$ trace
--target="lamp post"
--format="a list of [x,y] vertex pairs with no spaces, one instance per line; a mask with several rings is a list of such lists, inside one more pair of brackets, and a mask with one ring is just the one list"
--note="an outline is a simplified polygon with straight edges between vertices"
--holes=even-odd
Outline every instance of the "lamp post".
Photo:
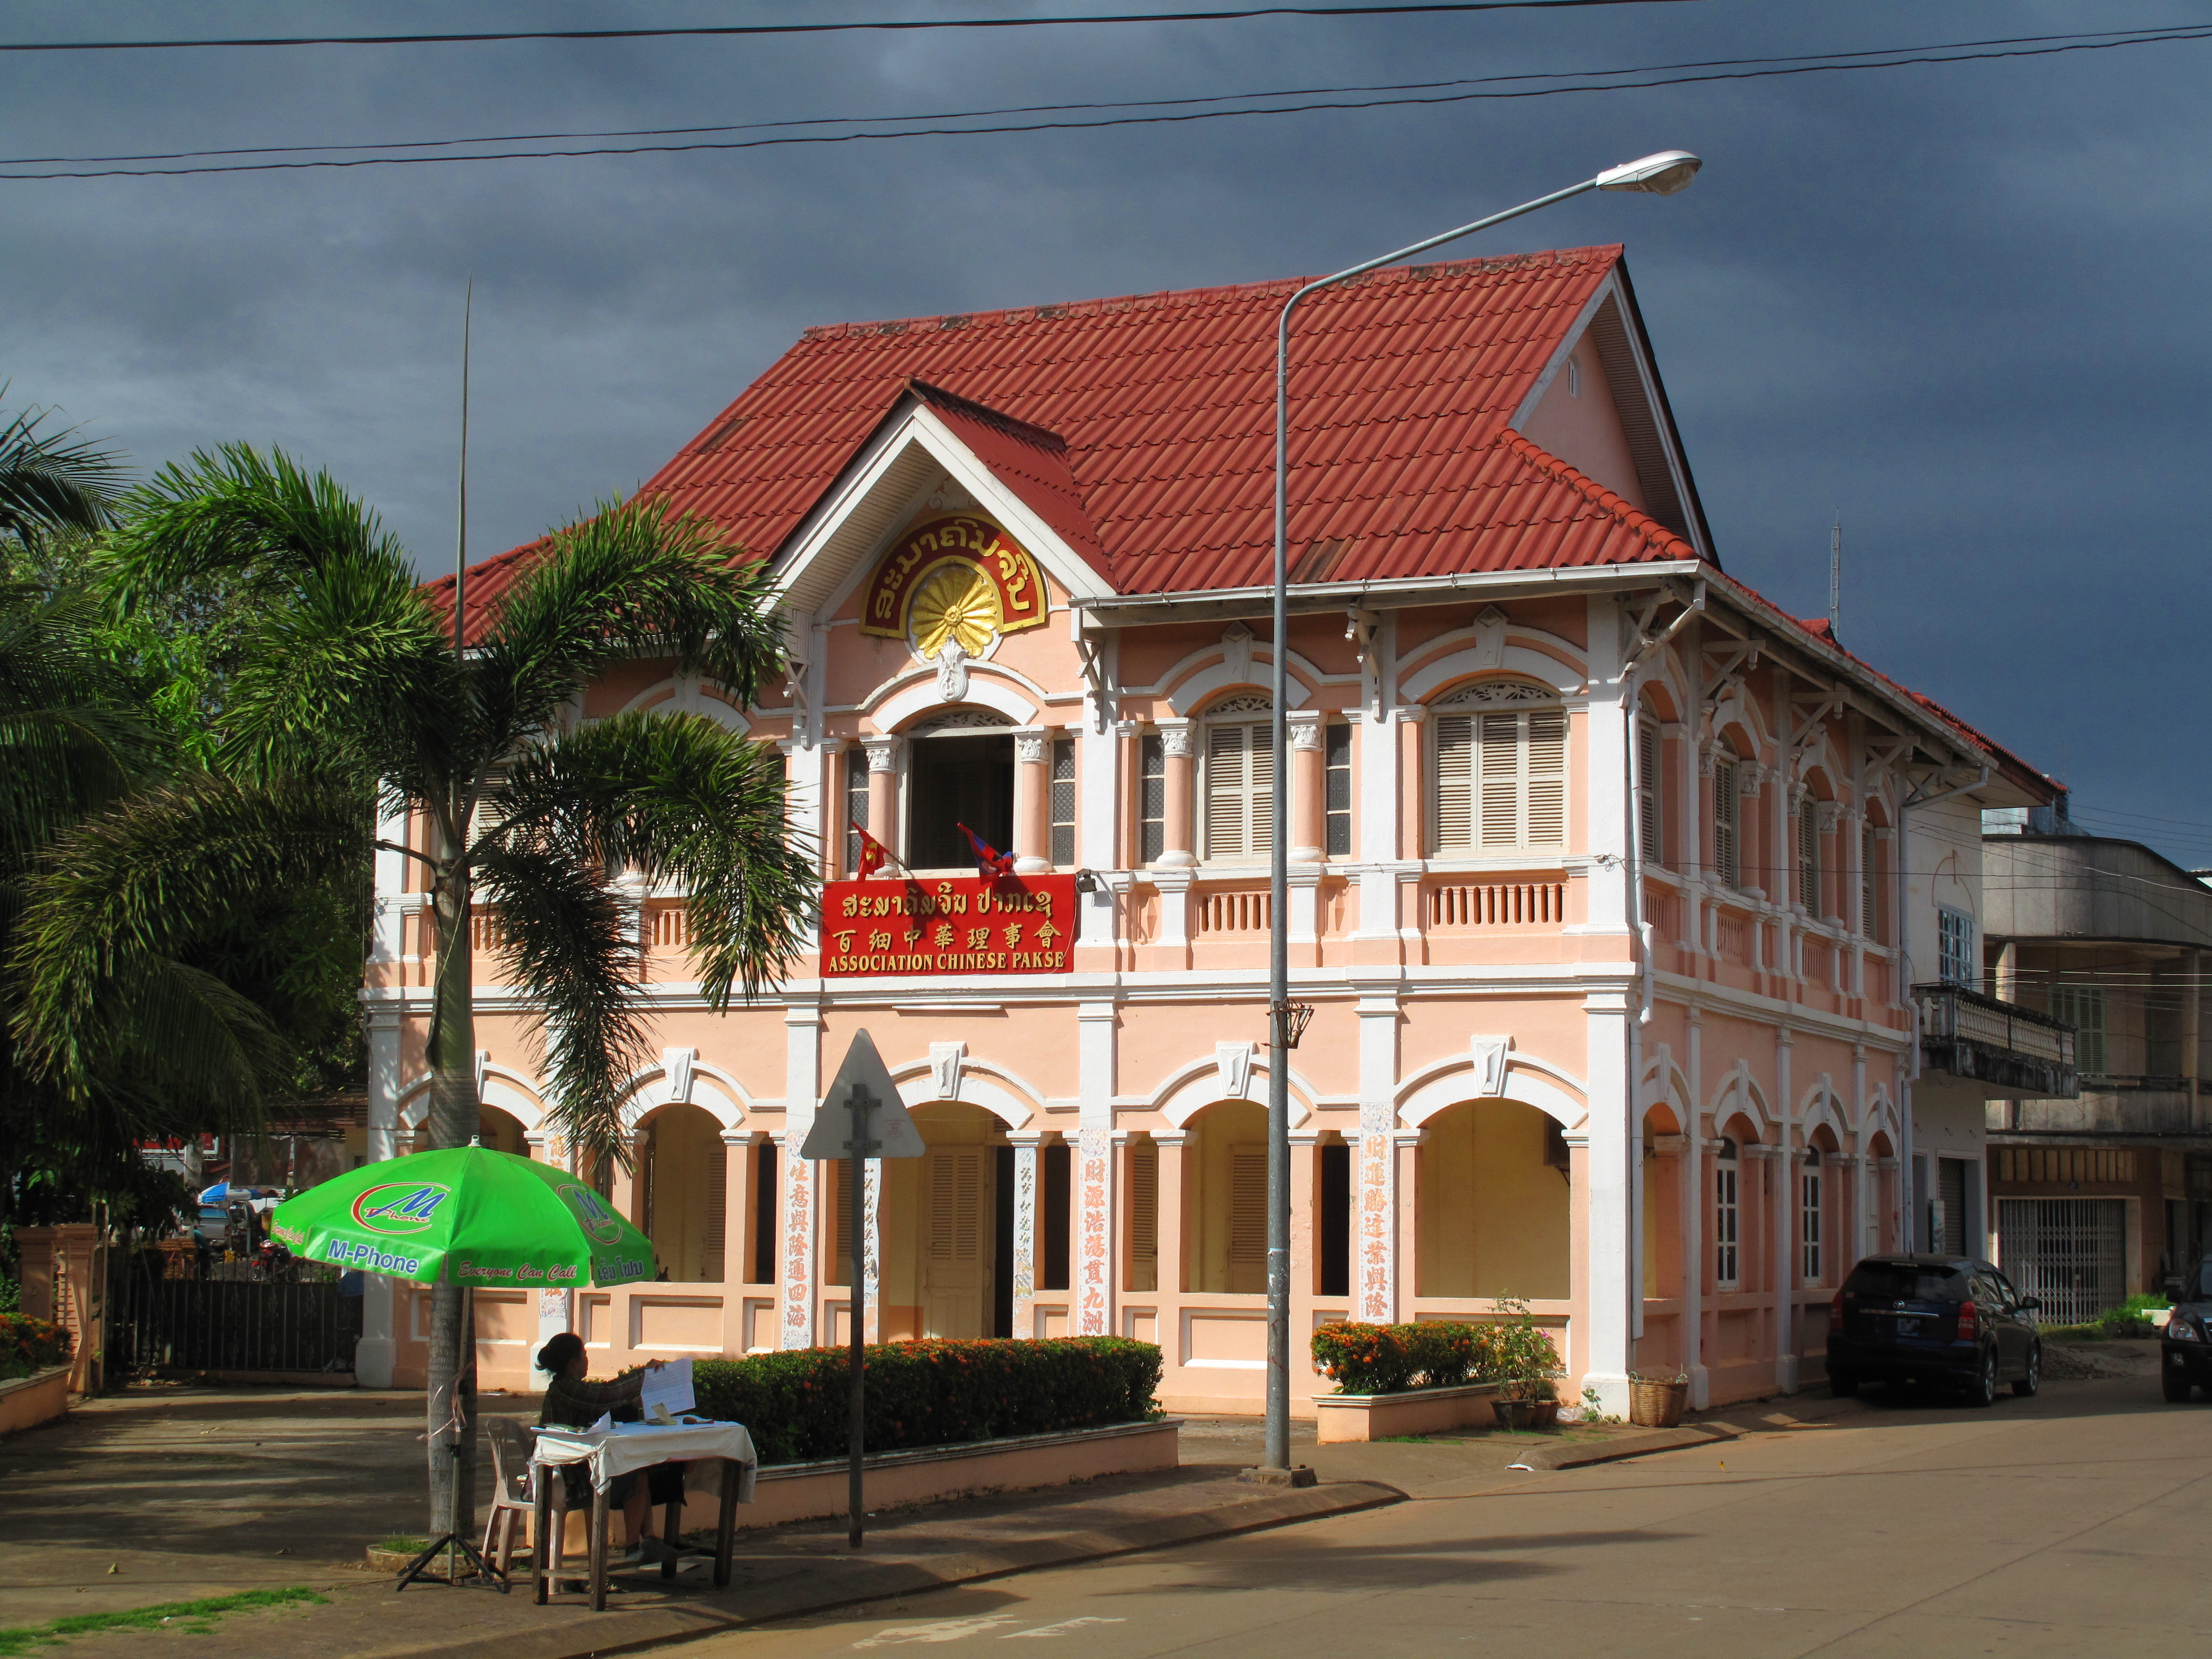
[[1279,318],[1276,369],[1276,436],[1272,609],[1273,644],[1271,678],[1273,793],[1270,878],[1269,1068],[1268,1072],[1267,1366],[1263,1471],[1289,1472],[1290,1351],[1288,1064],[1299,1023],[1288,995],[1287,849],[1290,787],[1287,749],[1287,649],[1288,383],[1290,332],[1293,312],[1302,300],[1322,289],[1591,191],[1673,194],[1686,188],[1703,163],[1689,152],[1671,149],[1607,169],[1591,179],[1307,283],[1290,295]]

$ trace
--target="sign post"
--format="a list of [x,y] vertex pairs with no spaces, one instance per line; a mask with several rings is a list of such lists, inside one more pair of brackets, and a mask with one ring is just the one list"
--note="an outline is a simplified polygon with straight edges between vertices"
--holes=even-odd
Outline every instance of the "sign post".
[[801,1149],[801,1157],[817,1161],[847,1158],[849,1239],[848,1265],[851,1330],[848,1385],[849,1401],[848,1541],[854,1550],[862,1547],[864,1518],[866,1256],[865,1195],[866,1164],[869,1158],[921,1157],[923,1142],[866,1030],[857,1031]]

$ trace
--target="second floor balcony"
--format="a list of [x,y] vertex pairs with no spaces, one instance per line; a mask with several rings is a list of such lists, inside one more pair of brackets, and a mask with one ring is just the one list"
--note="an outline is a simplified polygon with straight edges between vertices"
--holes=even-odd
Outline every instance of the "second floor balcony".
[[1977,1082],[1989,1097],[2008,1099],[2070,1099],[2079,1093],[2073,1026],[2037,1012],[1954,984],[1923,983],[1911,988],[1919,1019],[1923,1066]]

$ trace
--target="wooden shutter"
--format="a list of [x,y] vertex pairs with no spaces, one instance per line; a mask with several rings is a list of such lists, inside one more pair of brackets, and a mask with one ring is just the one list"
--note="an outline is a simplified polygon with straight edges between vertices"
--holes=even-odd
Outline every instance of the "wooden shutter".
[[965,1265],[978,1261],[981,1187],[981,1151],[974,1149],[956,1149],[940,1152],[933,1157],[929,1252],[932,1261]]
[[490,768],[486,773],[482,792],[473,809],[467,835],[472,848],[488,832],[503,821],[503,811],[494,804],[491,799],[494,793],[504,786],[508,775],[508,769],[503,766]]
[[1262,855],[1268,849],[1272,836],[1273,800],[1272,728],[1267,722],[1225,722],[1208,726],[1206,756],[1206,856],[1212,860]]
[[1230,1150],[1230,1221],[1227,1256],[1231,1291],[1264,1290],[1267,1228],[1267,1168],[1264,1146],[1232,1146]]
[[1738,805],[1736,769],[1733,761],[1716,761],[1713,771],[1713,861],[1715,871],[1731,889],[1740,885],[1737,834],[1737,814]]
[[1484,848],[1509,848],[1519,845],[1521,838],[1521,715],[1516,713],[1484,714],[1479,717],[1480,842]]
[[1875,862],[1877,842],[1873,826],[1863,825],[1861,837],[1861,903],[1862,907],[1861,933],[1870,940],[1879,937],[1876,897],[1877,878]]
[[1158,1290],[1158,1147],[1146,1140],[1134,1145],[1130,1149],[1131,1204],[1130,1207],[1132,1290],[1143,1292]]
[[1822,915],[1820,885],[1818,804],[1809,794],[1801,804],[1798,822],[1798,899],[1810,915],[1817,919]]
[[724,1268],[727,1208],[726,1200],[726,1168],[731,1149],[717,1144],[718,1155],[709,1157],[705,1184],[706,1214],[701,1228],[702,1252],[699,1277],[706,1282],[720,1282],[726,1278]]
[[1638,781],[1638,829],[1644,861],[1661,866],[1664,861],[1660,809],[1661,749],[1656,728],[1647,721],[1639,720],[1637,726]]
[[1563,709],[1533,709],[1525,715],[1527,727],[1524,761],[1527,811],[1525,843],[1535,847],[1563,847],[1565,839],[1566,717]]
[[1437,775],[1435,848],[1438,851],[1468,851],[1475,846],[1473,819],[1476,787],[1474,771],[1474,720],[1471,715],[1445,715],[1434,721]]

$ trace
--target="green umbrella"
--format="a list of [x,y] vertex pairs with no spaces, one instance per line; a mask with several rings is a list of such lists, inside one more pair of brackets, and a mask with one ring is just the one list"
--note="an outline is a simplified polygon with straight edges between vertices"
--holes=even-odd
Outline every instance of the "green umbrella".
[[473,1287],[554,1289],[650,1281],[656,1273],[653,1245],[592,1187],[558,1166],[472,1145],[465,1148],[425,1152],[362,1167],[286,1200],[272,1212],[270,1233],[299,1257],[422,1283],[446,1280]]

